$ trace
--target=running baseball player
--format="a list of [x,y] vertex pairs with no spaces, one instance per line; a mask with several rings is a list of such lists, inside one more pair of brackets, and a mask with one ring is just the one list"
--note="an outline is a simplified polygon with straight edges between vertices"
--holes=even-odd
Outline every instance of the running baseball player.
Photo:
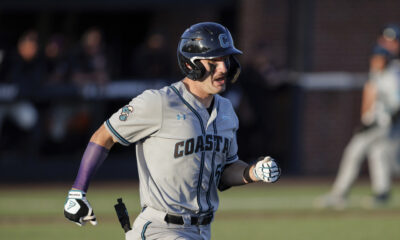
[[365,207],[377,207],[386,205],[390,197],[391,181],[395,169],[400,167],[396,159],[399,152],[400,140],[400,120],[399,116],[400,104],[400,62],[398,58],[400,47],[400,27],[394,24],[390,24],[385,26],[377,40],[377,44],[374,48],[370,61],[370,79],[366,82],[363,92],[362,113],[361,117],[362,127],[353,137],[344,151],[339,170],[331,191],[326,195],[321,197],[316,200],[316,206],[324,208],[331,207],[341,209],[347,206],[347,201],[350,190],[358,175],[362,166],[363,160],[368,159],[369,168],[373,197],[364,202]]
[[210,226],[219,203],[217,190],[221,191],[233,186],[259,181],[273,183],[279,179],[281,172],[275,160],[270,157],[262,157],[255,163],[250,165],[238,159],[236,135],[238,128],[238,119],[230,102],[218,94],[224,91],[228,82],[235,82],[240,72],[240,66],[235,56],[243,53],[235,48],[230,32],[222,25],[210,22],[202,22],[194,25],[187,29],[181,37],[177,51],[179,67],[186,77],[182,80],[159,90],[147,90],[111,116],[92,136],[83,156],[78,174],[72,188],[69,192],[64,208],[65,217],[81,226],[90,221],[94,226],[97,222],[93,210],[86,198],[90,178],[106,157],[111,147],[117,142],[126,146],[135,142],[139,177],[140,199],[142,211],[133,223],[132,230],[126,233],[126,239],[211,239]]

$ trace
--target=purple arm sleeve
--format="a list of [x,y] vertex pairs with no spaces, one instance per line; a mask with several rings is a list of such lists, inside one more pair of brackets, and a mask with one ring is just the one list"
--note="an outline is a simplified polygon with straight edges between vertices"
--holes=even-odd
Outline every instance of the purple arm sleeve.
[[104,147],[97,144],[93,142],[89,142],[89,143],[83,155],[78,173],[78,174],[72,187],[86,192],[88,188],[89,182],[91,178],[108,155],[109,150]]

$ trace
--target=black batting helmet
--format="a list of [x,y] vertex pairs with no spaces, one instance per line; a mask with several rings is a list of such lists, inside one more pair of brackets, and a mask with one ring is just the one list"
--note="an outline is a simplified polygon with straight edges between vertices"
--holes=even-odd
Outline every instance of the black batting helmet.
[[[177,50],[178,63],[181,70],[184,75],[193,80],[199,80],[205,75],[205,69],[203,65],[199,60],[202,59],[209,59],[226,56],[231,56],[228,77],[233,82],[236,80],[240,72],[240,66],[238,61],[233,55],[238,54],[242,54],[242,52],[234,47],[233,39],[228,29],[220,24],[212,22],[203,22],[190,26],[182,35]],[[190,69],[187,64],[191,67]]]

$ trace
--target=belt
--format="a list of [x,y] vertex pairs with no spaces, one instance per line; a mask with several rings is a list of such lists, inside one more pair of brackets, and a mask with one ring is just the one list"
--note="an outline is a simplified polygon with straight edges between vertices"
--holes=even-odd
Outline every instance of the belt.
[[[208,214],[197,216],[191,216],[191,225],[206,225],[210,224],[213,218],[213,213],[208,213]],[[166,214],[165,219],[164,217],[165,222],[174,224],[183,225],[184,223],[183,217],[169,214]]]

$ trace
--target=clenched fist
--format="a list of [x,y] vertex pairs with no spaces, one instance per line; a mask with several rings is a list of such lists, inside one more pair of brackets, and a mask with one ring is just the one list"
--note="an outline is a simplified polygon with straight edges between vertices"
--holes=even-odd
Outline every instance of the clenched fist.
[[94,214],[93,210],[86,198],[86,196],[85,192],[78,190],[70,190],[65,204],[64,207],[64,216],[71,221],[76,223],[77,225],[82,226],[87,222],[89,222],[93,225],[97,225],[96,217]]
[[280,168],[274,159],[270,157],[265,157],[257,162],[254,167],[253,169],[253,173],[257,180],[263,181],[269,183],[273,183],[277,181],[280,177],[281,173],[281,169]]

